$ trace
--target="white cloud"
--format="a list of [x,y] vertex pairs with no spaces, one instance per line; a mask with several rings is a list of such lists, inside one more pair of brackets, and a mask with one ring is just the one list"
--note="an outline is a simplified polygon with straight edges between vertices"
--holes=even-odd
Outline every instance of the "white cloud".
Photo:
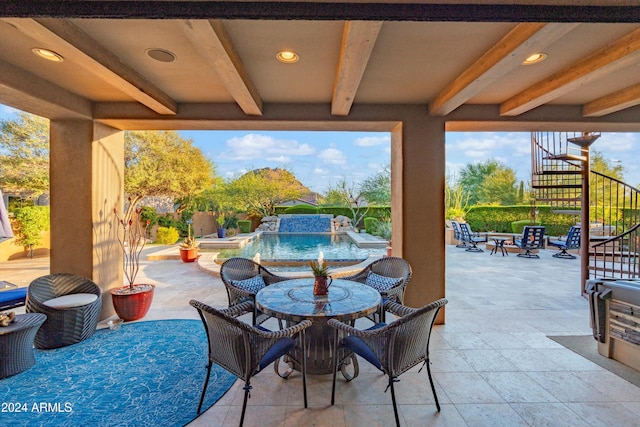
[[608,152],[629,152],[638,148],[633,146],[637,144],[636,136],[632,133],[608,133],[602,134],[601,138],[596,141],[592,147],[593,147],[595,151]]
[[384,136],[370,136],[358,138],[354,140],[354,145],[360,147],[368,147],[380,145],[385,144],[390,144],[390,138],[389,134]]
[[282,156],[272,157],[267,157],[266,160],[274,162],[285,163],[290,163],[292,159],[291,158],[287,156],[281,155]]
[[479,158],[488,158],[490,153],[490,151],[486,150],[487,151],[475,150],[467,150],[463,152],[466,156],[478,159]]
[[318,156],[320,159],[330,164],[341,165],[347,163],[347,157],[345,153],[337,149],[333,148],[329,148],[321,152]]
[[319,167],[316,167],[313,171],[314,174],[317,175],[326,175],[330,172],[329,171],[328,169],[324,169]]
[[308,144],[302,144],[295,140],[289,140],[277,139],[271,136],[256,134],[248,134],[241,137],[236,137],[229,139],[226,143],[227,150],[220,156],[233,160],[246,160],[272,158],[277,159],[283,156],[298,156],[313,155],[316,149]]

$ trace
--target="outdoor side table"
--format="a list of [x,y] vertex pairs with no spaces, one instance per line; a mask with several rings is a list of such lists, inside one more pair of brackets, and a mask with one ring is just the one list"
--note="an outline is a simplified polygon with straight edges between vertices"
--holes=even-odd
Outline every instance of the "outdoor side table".
[[501,252],[503,257],[504,255],[509,253],[505,249],[504,245],[507,239],[505,238],[492,238],[495,244],[493,249],[491,251],[490,255],[493,255],[495,252],[496,254],[499,249]]
[[34,340],[36,333],[40,327],[46,320],[47,316],[40,313],[17,314],[13,323],[5,327],[0,327],[0,379],[17,374],[29,368],[35,364],[34,347]]

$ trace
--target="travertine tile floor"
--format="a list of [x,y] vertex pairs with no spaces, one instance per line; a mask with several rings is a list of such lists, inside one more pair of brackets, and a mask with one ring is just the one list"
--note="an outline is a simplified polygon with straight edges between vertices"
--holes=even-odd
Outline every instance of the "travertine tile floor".
[[[553,251],[542,251],[540,260],[469,252],[448,245],[447,250],[447,289],[446,324],[434,327],[431,345],[432,372],[443,411],[437,413],[431,393],[426,372],[415,369],[401,376],[396,388],[403,426],[640,426],[640,389],[549,339],[546,335],[590,335],[588,303],[579,293],[579,261],[551,258]],[[386,378],[363,361],[359,377],[348,384],[339,376],[335,406],[330,406],[331,376],[308,376],[309,409],[303,409],[300,375],[295,374],[288,380],[279,379],[270,367],[254,378],[245,421],[245,426],[388,426],[394,424],[390,393],[385,393]],[[157,285],[154,303],[146,320],[170,318],[197,318],[197,313],[187,302],[193,298],[218,307],[226,307],[227,297],[221,280],[200,271],[195,264],[184,264],[179,261],[144,261],[140,275]],[[239,380],[221,400],[193,422],[189,426],[236,426],[239,420],[243,391]],[[17,263],[0,263],[0,273],[5,280],[27,285],[32,273],[36,277],[44,272],[39,262],[35,260],[21,268]],[[363,319],[359,325],[365,326],[371,323]],[[28,267],[40,268],[28,274]]]

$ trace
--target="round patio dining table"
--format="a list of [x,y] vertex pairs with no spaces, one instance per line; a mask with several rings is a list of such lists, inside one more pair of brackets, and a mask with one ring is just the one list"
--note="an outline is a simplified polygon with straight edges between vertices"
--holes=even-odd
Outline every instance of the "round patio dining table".
[[[334,279],[326,296],[313,296],[313,278],[300,278],[280,282],[270,285],[260,290],[256,296],[256,305],[258,309],[271,316],[293,323],[303,320],[309,320],[313,323],[305,332],[307,351],[306,369],[308,374],[325,374],[332,373],[335,361],[334,337],[335,329],[327,325],[328,320],[333,318],[343,321],[351,321],[368,315],[376,311],[381,303],[381,296],[379,292],[371,287],[354,281],[339,279]],[[347,374],[345,365],[341,366],[341,370],[346,379],[351,379],[358,375],[358,368],[356,358],[352,357],[354,371],[353,375]],[[276,373],[285,378],[290,372],[281,375],[278,370],[278,362],[275,366]],[[344,357],[343,350],[338,350],[340,359]],[[292,367],[299,370],[299,366]]]

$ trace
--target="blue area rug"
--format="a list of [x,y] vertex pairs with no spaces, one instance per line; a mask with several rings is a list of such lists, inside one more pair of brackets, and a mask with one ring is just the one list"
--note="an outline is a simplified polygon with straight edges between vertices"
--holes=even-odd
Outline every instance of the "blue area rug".
[[[0,381],[0,424],[9,426],[183,426],[194,419],[206,373],[207,355],[207,338],[200,320],[167,320],[125,324],[118,330],[100,329],[89,340],[64,348],[36,352],[36,365],[26,371]],[[236,377],[214,364],[202,412],[213,405],[232,385]]]

